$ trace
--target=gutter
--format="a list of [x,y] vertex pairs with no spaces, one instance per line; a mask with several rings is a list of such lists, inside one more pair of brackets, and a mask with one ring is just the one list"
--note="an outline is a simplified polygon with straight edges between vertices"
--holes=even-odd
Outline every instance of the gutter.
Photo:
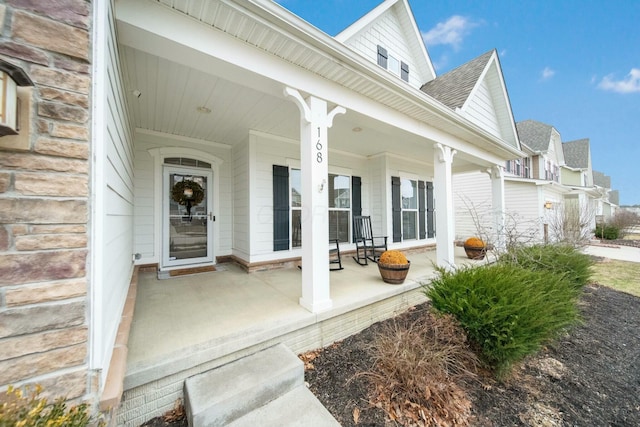
[[[359,55],[343,44],[278,4],[268,0],[221,0],[225,5],[237,9],[239,4],[248,11],[265,21],[273,24],[272,28],[283,33],[283,28],[290,37],[295,36],[303,43],[313,48],[319,53],[330,59],[335,63],[376,82],[395,95],[401,97],[419,107],[426,108],[441,119],[483,139],[516,158],[525,157],[525,153],[516,147],[511,146],[447,107],[418,89],[411,87],[399,82],[376,67],[370,61]],[[486,146],[475,143],[472,138],[463,138],[468,142],[486,150]]]

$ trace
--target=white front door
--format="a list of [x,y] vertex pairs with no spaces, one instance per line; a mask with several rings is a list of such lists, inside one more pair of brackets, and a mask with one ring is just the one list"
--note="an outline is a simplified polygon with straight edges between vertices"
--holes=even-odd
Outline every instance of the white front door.
[[212,204],[213,196],[213,173],[209,170],[165,165],[163,173],[163,239],[162,268],[186,265],[201,264],[211,264],[214,258],[213,249],[213,208]]

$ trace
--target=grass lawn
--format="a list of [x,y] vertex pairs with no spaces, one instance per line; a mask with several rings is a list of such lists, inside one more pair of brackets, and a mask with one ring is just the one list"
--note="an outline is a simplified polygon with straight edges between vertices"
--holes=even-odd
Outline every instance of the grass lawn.
[[598,262],[594,265],[592,278],[594,282],[640,297],[640,263],[614,260],[607,260],[602,262]]

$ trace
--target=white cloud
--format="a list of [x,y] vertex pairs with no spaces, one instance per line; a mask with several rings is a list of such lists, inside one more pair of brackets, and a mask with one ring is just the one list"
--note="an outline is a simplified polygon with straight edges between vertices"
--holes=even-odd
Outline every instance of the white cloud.
[[633,67],[625,79],[615,81],[611,75],[605,76],[601,81],[598,86],[601,89],[625,94],[628,93],[640,92],[640,69]]
[[556,71],[547,66],[542,71],[541,76],[543,80],[547,80],[554,76]]
[[423,39],[428,46],[443,45],[451,45],[455,50],[459,49],[465,36],[469,34],[473,28],[480,24],[473,22],[467,18],[459,15],[455,15],[450,17],[447,21],[439,23],[433,28],[431,30],[422,33]]

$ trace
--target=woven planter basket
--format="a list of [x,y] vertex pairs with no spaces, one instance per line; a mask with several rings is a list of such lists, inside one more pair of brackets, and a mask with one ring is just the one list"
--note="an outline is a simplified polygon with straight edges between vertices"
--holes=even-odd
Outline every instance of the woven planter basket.
[[464,247],[467,257],[474,260],[480,260],[484,259],[486,252],[486,247],[479,248],[477,247],[470,247],[465,245]]
[[403,265],[393,264],[386,264],[378,262],[378,268],[380,272],[382,278],[384,282],[392,284],[402,284],[407,276],[410,266],[410,260],[408,263]]

